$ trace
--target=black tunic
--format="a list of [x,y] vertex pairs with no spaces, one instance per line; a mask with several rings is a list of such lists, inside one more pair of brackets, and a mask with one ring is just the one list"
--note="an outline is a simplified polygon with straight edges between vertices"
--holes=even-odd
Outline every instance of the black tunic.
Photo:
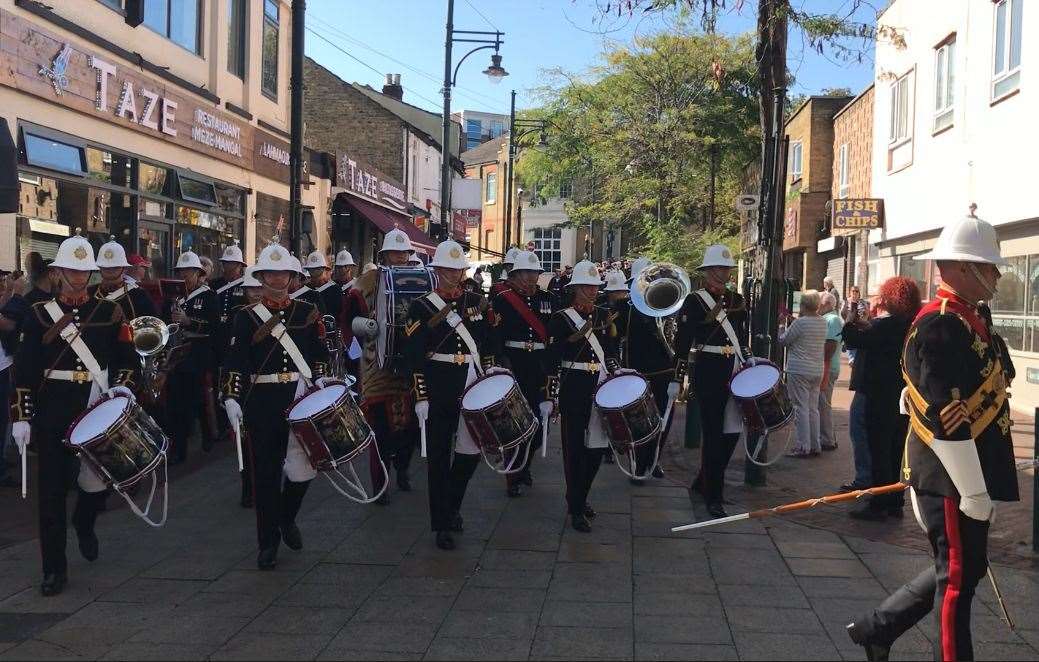
[[[114,301],[123,309],[124,318],[128,321],[140,316],[157,316],[158,312],[151,298],[143,289],[135,286]],[[104,292],[99,284],[89,288],[88,292],[94,297],[100,299],[108,298],[108,292]]]

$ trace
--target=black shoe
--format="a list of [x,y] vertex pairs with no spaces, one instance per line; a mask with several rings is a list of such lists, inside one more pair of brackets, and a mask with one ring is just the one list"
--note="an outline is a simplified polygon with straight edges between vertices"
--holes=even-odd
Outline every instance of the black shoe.
[[283,524],[281,528],[282,537],[287,547],[295,551],[300,551],[303,547],[303,542],[300,530],[294,522],[289,524]]
[[889,508],[886,512],[887,516],[892,518],[899,519],[903,519],[904,515],[904,508],[900,507]]
[[53,573],[45,575],[40,587],[41,594],[46,597],[56,596],[62,592],[67,582],[67,576],[63,573]]
[[522,496],[522,492],[519,481],[515,483],[511,484],[507,487],[507,496],[510,498],[514,498]]
[[597,512],[591,506],[586,504],[583,511],[584,517],[590,520],[594,520],[597,516]]
[[449,531],[438,531],[436,534],[435,544],[440,549],[449,551],[454,550],[456,546],[453,537]]
[[638,486],[640,487],[645,485],[645,483],[643,479],[631,478],[629,478],[629,483],[634,486]]
[[821,446],[821,450],[824,451],[834,451],[838,449],[839,445],[838,443],[833,443],[835,444]]
[[707,512],[713,519],[717,519],[729,516],[721,502],[714,502],[707,504]]
[[855,491],[863,489],[867,489],[868,486],[864,486],[860,485],[853,481],[851,481],[840,485],[839,490],[841,492],[848,492]]
[[459,513],[455,513],[449,528],[449,532],[455,532],[459,533],[464,532],[464,519]]
[[658,464],[653,470],[652,477],[659,479],[664,478],[665,474],[662,468]]
[[398,472],[397,481],[397,486],[399,491],[404,492],[408,492],[412,491],[411,483],[410,482],[410,477],[406,473]]
[[583,533],[590,533],[592,529],[587,517],[584,514],[572,515],[572,527],[573,529]]
[[277,544],[272,547],[260,550],[257,559],[257,565],[259,570],[271,570],[275,568],[277,564],[277,557],[278,547]]
[[887,517],[887,511],[875,509],[867,505],[867,506],[850,511],[849,516],[854,519],[865,521],[884,521]]
[[871,662],[887,662],[889,659],[890,647],[870,641],[857,624],[853,622],[847,625],[846,629],[851,640],[865,649],[867,660]]
[[79,548],[82,556],[89,562],[93,562],[98,558],[99,552],[99,541],[95,533],[92,532],[88,534],[78,536]]
[[518,482],[529,487],[533,487],[533,482],[531,474],[530,475],[529,471],[521,474],[516,482]]

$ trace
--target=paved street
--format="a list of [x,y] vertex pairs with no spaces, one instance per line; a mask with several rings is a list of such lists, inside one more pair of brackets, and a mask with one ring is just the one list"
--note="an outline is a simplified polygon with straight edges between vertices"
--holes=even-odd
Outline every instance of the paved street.
[[[230,451],[173,482],[171,519],[164,529],[150,530],[123,507],[104,514],[99,522],[102,558],[88,567],[70,538],[71,584],[61,597],[43,600],[38,593],[38,552],[35,540],[11,541],[0,552],[0,659],[104,658],[124,659],[863,659],[842,631],[845,623],[877,602],[928,563],[911,521],[865,526],[849,521],[843,508],[787,519],[760,520],[679,536],[668,533],[669,526],[705,516],[701,502],[692,507],[683,486],[697,452],[673,448],[665,461],[670,479],[633,489],[615,467],[603,466],[591,500],[600,513],[589,536],[564,527],[561,466],[557,437],[548,460],[535,465],[536,489],[523,499],[507,500],[501,482],[483,467],[474,479],[465,506],[466,529],[454,554],[435,550],[428,530],[423,464],[415,470],[415,493],[394,495],[390,507],[358,506],[342,499],[319,479],[309,494],[301,518],[306,547],[300,554],[282,548],[280,567],[272,574],[255,570],[253,517],[237,506],[238,484]],[[973,619],[978,659],[1039,659],[1039,576],[1023,546],[1008,543],[1008,563],[995,568],[1019,629],[1013,634],[1000,622],[989,587],[983,584]],[[733,463],[729,476],[732,513],[759,502],[774,504],[809,495],[846,478],[851,453],[844,442],[841,449],[812,462],[784,461],[770,473],[770,487],[752,492],[742,487],[742,463]],[[894,659],[930,659],[931,620],[898,641]],[[5,511],[26,509],[8,489],[2,496]]]

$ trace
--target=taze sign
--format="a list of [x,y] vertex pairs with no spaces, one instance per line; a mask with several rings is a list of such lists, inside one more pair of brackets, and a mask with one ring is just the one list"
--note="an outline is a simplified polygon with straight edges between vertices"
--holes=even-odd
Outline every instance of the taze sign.
[[874,229],[883,227],[883,199],[835,199],[833,203],[833,210],[832,229]]
[[337,156],[337,182],[339,186],[361,197],[369,199],[402,212],[408,209],[407,198],[402,184],[390,178],[363,162],[345,153],[339,152]]

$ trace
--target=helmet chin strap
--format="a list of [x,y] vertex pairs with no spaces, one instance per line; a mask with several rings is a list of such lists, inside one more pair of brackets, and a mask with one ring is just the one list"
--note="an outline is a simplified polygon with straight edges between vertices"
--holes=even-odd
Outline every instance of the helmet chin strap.
[[967,265],[970,272],[985,293],[983,300],[988,301],[992,299],[995,296],[997,289],[996,285],[988,283],[974,263],[968,263]]

